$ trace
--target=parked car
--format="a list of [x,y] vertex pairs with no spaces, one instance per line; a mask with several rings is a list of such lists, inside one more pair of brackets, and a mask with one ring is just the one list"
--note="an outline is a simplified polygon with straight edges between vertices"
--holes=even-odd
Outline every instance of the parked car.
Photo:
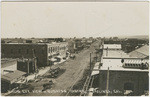
[[47,83],[43,84],[43,90],[41,91],[44,91],[51,88],[53,84],[54,84],[52,80],[50,80],[49,83]]

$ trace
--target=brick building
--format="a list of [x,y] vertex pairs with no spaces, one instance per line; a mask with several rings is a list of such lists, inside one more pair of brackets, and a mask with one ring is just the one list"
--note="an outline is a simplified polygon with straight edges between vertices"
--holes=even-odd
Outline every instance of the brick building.
[[[142,69],[141,63],[140,60],[142,59],[130,59],[130,64],[128,64],[128,67],[123,67],[124,63],[121,62],[122,59],[118,58],[114,59],[109,59],[105,58],[107,59],[103,59],[103,65],[100,69],[99,74],[99,90],[101,91],[105,90],[109,92],[108,95],[113,96],[121,96],[130,95],[139,96],[145,93],[143,92],[148,90],[149,83],[148,80],[149,77],[148,74],[149,70],[147,69]],[[99,95],[106,95],[106,93],[102,93]],[[146,64],[145,61],[144,64]],[[129,59],[124,59],[127,60]],[[148,67],[149,63],[147,66]],[[148,60],[147,61],[148,63]]]
[[[94,79],[92,88],[98,89],[98,93],[93,93],[94,96],[125,96],[129,95],[138,96],[142,95],[148,92],[149,90],[149,68],[149,61],[150,60],[137,57],[130,57],[130,55],[124,52],[120,49],[118,51],[118,47],[111,49],[106,49],[102,48],[105,46],[101,46],[103,47],[99,49],[102,53],[101,61],[96,63],[93,69],[91,76],[94,76]],[[148,53],[148,49],[144,51]]]
[[49,65],[49,59],[54,56],[58,55],[62,55],[60,56],[65,57],[66,53],[66,52],[68,49],[68,43],[64,42],[60,42],[62,43],[50,43],[52,44],[44,43],[7,43],[1,44],[1,53],[2,51],[1,57],[4,58],[26,58],[31,59],[35,57],[36,57],[37,61],[37,65],[38,67],[42,67],[48,65]]

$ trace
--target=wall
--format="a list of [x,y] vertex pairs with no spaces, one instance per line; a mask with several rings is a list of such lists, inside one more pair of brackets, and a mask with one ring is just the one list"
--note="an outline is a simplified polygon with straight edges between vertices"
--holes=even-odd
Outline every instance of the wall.
[[36,59],[37,57],[37,66],[41,67],[42,66],[46,66],[47,64],[47,45],[45,44],[1,44],[2,54],[2,58],[33,58],[33,51],[35,54]]
[[66,57],[66,52],[68,49],[68,43],[64,42],[61,43],[49,44],[48,45],[47,51],[49,58],[53,57],[53,55],[57,55],[59,53],[62,57]]
[[25,60],[21,60],[17,62],[17,70],[18,70],[28,73],[34,73],[35,71],[35,69],[34,60],[27,60],[23,61]]
[[33,53],[37,59],[37,66],[40,67],[46,66],[49,65],[49,60],[48,62],[49,56],[52,56],[58,53],[59,52],[63,58],[64,57],[66,56],[66,52],[68,49],[68,43],[64,42],[60,42],[62,43],[48,44],[41,43],[35,44],[31,43],[19,44],[1,44],[2,52],[2,58],[30,58],[28,59],[33,58]]
[[[114,96],[123,96],[124,94],[124,84],[130,82],[128,83],[133,83],[134,85],[134,94],[132,95],[139,96],[137,95],[142,95],[145,88],[149,86],[148,79],[148,72],[137,72],[133,71],[135,72],[130,71],[126,72],[127,71],[109,71],[109,90],[113,93],[109,93],[109,95]],[[102,90],[106,90],[107,71],[105,70],[101,70],[99,76],[99,87],[100,91]],[[119,90],[117,91],[119,92],[115,93],[116,91],[114,90]],[[107,95],[105,94],[100,94],[103,95]]]

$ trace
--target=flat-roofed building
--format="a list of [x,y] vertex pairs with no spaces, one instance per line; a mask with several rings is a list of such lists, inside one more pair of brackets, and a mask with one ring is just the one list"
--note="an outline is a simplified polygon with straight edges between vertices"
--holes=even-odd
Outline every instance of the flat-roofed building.
[[121,50],[103,50],[103,57],[106,58],[129,58],[129,55],[123,51]]
[[21,80],[25,81],[25,77],[23,76],[27,73],[18,70],[14,70],[16,71],[13,71],[4,75],[1,76],[1,88],[2,92],[1,90],[2,93],[8,92],[7,91],[12,89],[18,86],[17,85],[16,83]]
[[26,59],[22,58],[24,59],[19,59],[17,62],[17,70],[19,70],[27,73],[27,74],[36,72],[37,68],[36,67],[36,61],[38,60],[32,59]]
[[[120,49],[119,50],[115,49],[104,49],[104,46],[102,46],[101,48],[100,46],[100,51],[103,52],[100,63],[98,61],[95,65],[92,72],[91,76],[94,76],[94,80],[98,81],[100,83],[95,82],[93,82],[93,88],[98,89],[99,91],[99,93],[95,93],[92,95],[103,96],[122,96],[131,95],[138,96],[142,95],[146,92],[149,91],[149,69],[148,71],[149,65],[149,61],[150,60],[136,57],[130,57],[130,55],[124,52]],[[148,53],[148,50],[145,51],[143,51]],[[98,78],[96,77],[99,76]],[[96,85],[94,84],[96,83]]]
[[[142,68],[142,63],[140,64],[141,66],[139,66],[133,65],[135,60],[138,61],[142,60],[140,59],[132,59],[132,62],[131,62],[130,63],[130,67],[125,67],[124,62],[126,62],[125,60],[123,63],[121,58],[111,59],[106,59],[108,58],[104,59],[103,60],[103,64],[100,68],[99,75],[100,82],[99,85],[99,89],[100,91],[105,90],[109,92],[108,94],[104,93],[101,93],[101,95],[122,96],[127,95],[131,95],[138,96],[144,94],[144,91],[147,91],[148,89],[149,84],[148,79],[149,78],[148,76],[149,70],[144,68]],[[144,65],[148,66],[147,63],[143,63]],[[130,58],[130,62],[131,60]]]
[[104,44],[104,45],[103,49],[106,50],[106,49],[111,50],[121,50],[121,44]]
[[17,70],[17,59],[8,58],[5,58],[1,59],[1,75],[4,75],[10,72]]
[[46,66],[49,65],[49,59],[54,56],[61,55],[63,56],[61,57],[65,57],[66,53],[66,52],[68,49],[68,43],[64,42],[59,42],[61,43],[50,43],[52,44],[46,43],[5,43],[1,44],[1,49],[2,55],[1,53],[2,58],[24,58],[31,59],[35,57],[36,57],[37,61],[37,66],[40,67]]

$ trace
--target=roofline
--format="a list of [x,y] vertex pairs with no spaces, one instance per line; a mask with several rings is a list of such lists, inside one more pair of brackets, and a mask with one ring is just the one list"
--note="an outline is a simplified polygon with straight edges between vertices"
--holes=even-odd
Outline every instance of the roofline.
[[[144,59],[142,58],[130,57],[115,57],[117,58],[113,57],[103,57],[103,59]],[[143,60],[147,60],[149,59],[145,59]]]
[[[149,70],[148,69],[144,69],[144,70],[139,69],[136,71],[136,68],[134,71],[133,69],[131,70],[127,69],[129,70],[117,70],[109,69],[110,72],[111,71],[120,71],[129,72],[147,72],[148,74]],[[99,69],[99,71],[107,71],[108,69]]]
[[51,45],[60,44],[64,44],[68,42],[61,42],[59,43],[53,43],[55,44],[51,43],[1,43],[1,45]]
[[[149,47],[149,45],[146,44],[146,45],[143,45],[142,47],[139,48],[134,50],[134,51],[132,51],[127,54],[132,53],[132,52],[137,52],[146,56],[149,56],[149,53],[148,53],[148,55],[146,55],[145,54],[138,51],[139,49],[145,46],[148,46]],[[148,51],[148,52],[150,52]]]

